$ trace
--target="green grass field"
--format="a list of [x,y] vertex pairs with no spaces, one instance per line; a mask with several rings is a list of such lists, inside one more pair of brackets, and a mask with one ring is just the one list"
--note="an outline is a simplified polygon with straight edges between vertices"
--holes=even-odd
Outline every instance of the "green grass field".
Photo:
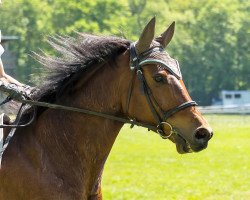
[[163,140],[152,132],[148,132],[146,129],[134,127],[131,131],[127,125],[121,131],[112,150],[105,167],[103,181],[103,192],[105,200],[173,200],[204,200],[246,200],[250,199],[250,116],[218,115],[207,115],[206,117],[214,131],[214,136],[210,142],[208,148],[201,152],[181,155],[176,152],[175,147],[169,140]]

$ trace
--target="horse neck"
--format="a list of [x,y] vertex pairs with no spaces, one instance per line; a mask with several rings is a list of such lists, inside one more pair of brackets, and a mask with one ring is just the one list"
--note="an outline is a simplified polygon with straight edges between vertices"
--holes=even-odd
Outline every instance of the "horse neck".
[[[119,131],[123,125],[122,123],[95,116],[87,115],[73,112],[48,109],[40,116],[35,126],[35,132],[45,152],[48,152],[47,156],[49,161],[49,165],[58,170],[66,176],[68,176],[68,181],[71,177],[72,182],[76,182],[80,185],[85,184],[93,185],[100,175],[104,164],[108,155],[117,136]],[[121,70],[120,67],[110,69],[110,67],[106,66],[96,73],[95,76],[84,83],[78,83],[84,87],[73,94],[75,95],[64,97],[66,102],[70,102],[71,107],[72,106],[89,109],[116,115],[122,114],[121,98],[120,91]],[[66,169],[72,169],[70,172]]]

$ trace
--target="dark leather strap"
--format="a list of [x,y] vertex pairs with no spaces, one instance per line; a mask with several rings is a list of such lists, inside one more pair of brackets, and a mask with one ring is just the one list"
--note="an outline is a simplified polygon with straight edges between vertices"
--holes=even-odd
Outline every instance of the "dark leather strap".
[[165,112],[164,113],[164,120],[168,119],[170,117],[181,110],[185,109],[185,108],[193,106],[197,106],[198,104],[194,101],[189,101],[187,102],[186,102],[180,105]]
[[130,68],[133,72],[139,65],[139,56],[138,58],[135,46],[135,43],[131,43],[130,48]]
[[155,108],[154,109],[154,105],[152,101],[151,96],[152,96],[151,91],[147,83],[143,74],[142,70],[137,70],[137,75],[138,77],[141,82],[143,89],[145,95],[149,105],[151,112],[152,113],[154,117],[157,122],[157,124],[160,124],[162,120],[161,121],[161,117],[158,114]]

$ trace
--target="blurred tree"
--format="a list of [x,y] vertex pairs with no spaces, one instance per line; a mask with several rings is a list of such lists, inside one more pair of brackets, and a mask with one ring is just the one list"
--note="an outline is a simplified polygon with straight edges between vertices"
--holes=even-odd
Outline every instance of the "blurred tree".
[[69,1],[63,0],[46,0],[42,1],[38,0],[10,0],[4,1],[0,8],[0,28],[4,34],[16,35],[20,37],[17,45],[12,42],[11,47],[18,57],[18,72],[20,80],[26,82],[31,79],[36,80],[41,76],[43,71],[30,55],[32,51],[39,51],[40,48],[46,52],[51,51],[45,40],[48,35],[61,34],[73,35],[74,31],[114,35],[122,36],[132,40],[136,40],[146,22],[155,15],[157,16],[157,26],[156,31],[158,35],[165,30],[166,26],[175,20],[177,25],[175,37],[167,49],[171,56],[175,57],[180,61],[185,81],[194,99],[198,101],[202,105],[206,105],[210,104],[213,97],[217,96],[220,90],[225,89],[250,89],[250,69],[249,65],[250,55],[250,1],[238,0],[161,0],[157,1],[149,0],[98,0],[94,1],[90,0],[73,0]]
[[216,0],[198,1],[193,0],[185,1],[178,0],[174,1],[168,1],[170,10],[177,22],[177,29],[173,44],[170,46],[170,50],[179,60],[182,66],[185,81],[193,98],[203,105],[207,105],[211,104],[212,98],[217,96],[222,89],[234,90],[232,89],[250,89],[247,79],[249,78],[249,67],[247,63],[249,60],[249,19],[249,2],[246,1],[240,4],[238,0],[226,0],[220,1]]

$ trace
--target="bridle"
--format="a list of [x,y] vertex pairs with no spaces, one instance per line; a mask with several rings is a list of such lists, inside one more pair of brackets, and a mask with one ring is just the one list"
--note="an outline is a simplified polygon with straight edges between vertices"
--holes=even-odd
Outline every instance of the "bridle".
[[[179,111],[191,106],[195,106],[198,104],[194,101],[188,101],[183,103],[178,106],[167,111],[163,111],[159,105],[154,97],[150,88],[144,76],[142,66],[149,64],[160,64],[165,68],[171,73],[179,79],[181,79],[181,73],[176,73],[176,70],[170,67],[168,63],[158,59],[154,59],[146,58],[152,53],[162,52],[165,50],[160,46],[151,48],[145,51],[138,55],[136,51],[135,43],[130,44],[130,67],[133,73],[132,79],[130,83],[126,108],[127,115],[129,111],[129,107],[133,89],[133,85],[136,74],[140,82],[145,96],[151,111],[157,123],[156,130],[159,135],[164,139],[168,138],[174,133],[173,128],[171,124],[167,122],[167,119]],[[166,124],[170,130],[170,134],[166,135],[164,131],[164,127]],[[179,68],[177,71],[178,72]]]

